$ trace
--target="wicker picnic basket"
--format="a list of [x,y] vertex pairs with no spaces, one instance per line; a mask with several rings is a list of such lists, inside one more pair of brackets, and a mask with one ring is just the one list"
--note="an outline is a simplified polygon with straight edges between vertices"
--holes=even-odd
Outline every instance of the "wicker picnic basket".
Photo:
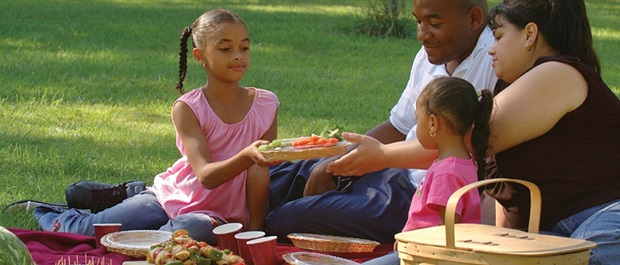
[[317,158],[328,157],[339,155],[344,153],[351,142],[341,141],[331,146],[325,147],[318,147],[296,148],[289,147],[267,151],[260,152],[270,161],[285,161],[304,160]]
[[372,252],[380,243],[375,241],[357,238],[336,236],[302,233],[292,233],[287,236],[293,243],[297,247],[303,249],[327,252],[353,253]]
[[106,247],[109,251],[116,252],[137,258],[142,258],[147,256],[149,252],[149,247],[152,245],[164,242],[172,238],[172,233],[170,232],[154,230],[134,230],[130,231],[123,231],[111,233],[106,235],[101,238],[101,244]]
[[[547,264],[578,265],[588,265],[590,250],[597,244],[589,241],[556,236],[538,234],[541,207],[540,192],[537,186],[530,182],[522,180],[499,178],[479,181],[465,186],[454,192],[449,199],[446,207],[445,218],[445,225],[399,233],[395,237],[398,242],[398,248],[401,264],[407,265],[420,264],[448,264],[452,265],[463,264],[499,264],[510,265],[533,264],[543,265]],[[455,224],[455,209],[460,197],[471,189],[495,182],[515,182],[524,185],[530,189],[531,205],[528,232],[480,224]]]

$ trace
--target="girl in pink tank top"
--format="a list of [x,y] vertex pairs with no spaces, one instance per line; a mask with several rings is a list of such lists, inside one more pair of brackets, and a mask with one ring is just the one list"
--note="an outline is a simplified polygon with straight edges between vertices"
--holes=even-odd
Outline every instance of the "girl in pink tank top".
[[[66,210],[55,207],[35,207],[34,215],[43,230],[75,233],[94,236],[93,223],[122,223],[122,230],[159,230],[166,231],[187,230],[191,238],[211,244],[216,244],[213,228],[223,223],[236,222],[243,224],[243,228],[249,230],[263,230],[267,207],[270,178],[268,168],[270,164],[258,150],[259,145],[266,144],[277,137],[277,109],[280,102],[274,93],[254,87],[241,87],[239,83],[248,69],[250,58],[250,39],[246,26],[238,16],[230,11],[218,9],[209,11],[201,15],[191,26],[184,29],[180,41],[179,81],[175,88],[182,94],[172,105],[172,119],[176,132],[176,144],[181,156],[171,167],[156,176],[152,186],[138,194],[102,211],[94,213],[77,209]],[[183,85],[187,67],[188,42],[193,43],[192,56],[203,67],[208,81],[201,87],[185,93]]]
[[[267,159],[256,149],[259,145],[268,143],[277,137],[276,113],[279,103],[278,98],[271,92],[256,88],[240,87],[239,82],[247,71],[250,61],[250,40],[247,27],[239,17],[230,11],[214,10],[201,15],[192,25],[183,31],[181,39],[179,82],[176,87],[182,95],[172,106],[172,118],[177,134],[177,146],[182,156],[169,170],[156,176],[152,188],[163,208],[171,218],[188,213],[202,213],[211,217],[218,223],[237,222],[244,224],[245,228],[252,230],[262,230],[267,209],[269,177]],[[194,47],[191,51],[196,61],[202,65],[207,75],[207,83],[203,86],[184,94],[183,85],[187,61],[187,43],[190,37]]]

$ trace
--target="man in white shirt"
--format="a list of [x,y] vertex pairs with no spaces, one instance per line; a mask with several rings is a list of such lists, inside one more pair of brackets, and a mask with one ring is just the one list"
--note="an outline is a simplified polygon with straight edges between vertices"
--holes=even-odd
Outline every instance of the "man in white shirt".
[[[283,237],[292,232],[302,232],[355,237],[371,239],[384,243],[394,243],[394,234],[401,231],[407,219],[407,214],[412,196],[426,171],[422,170],[387,168],[361,175],[352,168],[344,172],[333,164],[337,157],[320,160],[311,160],[290,164],[284,164],[271,169],[272,178],[270,203],[272,207],[265,223],[268,233]],[[440,76],[451,76],[460,77],[471,82],[478,91],[485,89],[493,90],[497,82],[492,65],[492,58],[487,53],[494,41],[492,31],[487,27],[486,13],[488,8],[485,0],[414,0],[413,14],[418,22],[417,38],[424,44],[414,59],[409,81],[397,104],[393,108],[389,118],[366,133],[384,144],[416,138],[415,100],[429,81]],[[357,148],[351,151],[366,155],[366,161],[373,161],[372,157],[381,154],[367,153]],[[372,165],[372,168],[382,169],[381,165]],[[327,171],[341,173],[335,176]],[[303,184],[303,197],[299,194]]]

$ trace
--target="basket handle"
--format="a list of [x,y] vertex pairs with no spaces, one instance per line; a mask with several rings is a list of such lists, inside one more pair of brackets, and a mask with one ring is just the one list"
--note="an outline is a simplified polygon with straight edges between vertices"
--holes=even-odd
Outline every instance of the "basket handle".
[[528,181],[516,179],[500,178],[493,179],[488,179],[475,182],[462,187],[455,191],[450,197],[446,206],[445,217],[446,247],[450,249],[455,249],[455,235],[454,231],[455,213],[456,206],[462,195],[471,190],[478,187],[492,183],[503,182],[513,182],[521,184],[527,187],[530,191],[531,202],[529,223],[528,228],[528,232],[533,233],[538,233],[539,229],[541,206],[541,197],[539,188],[534,184]]

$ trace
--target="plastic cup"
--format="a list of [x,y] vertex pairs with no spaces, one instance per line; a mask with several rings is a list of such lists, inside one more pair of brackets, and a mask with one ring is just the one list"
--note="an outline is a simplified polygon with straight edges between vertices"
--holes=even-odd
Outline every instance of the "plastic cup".
[[102,246],[101,241],[102,237],[110,233],[120,231],[122,224],[120,223],[95,223],[97,224],[93,224],[95,232],[96,245],[97,247],[98,248]]
[[237,246],[238,250],[238,254],[246,261],[246,264],[251,265],[253,264],[252,257],[249,249],[247,245],[247,242],[254,239],[263,237],[265,236],[265,232],[261,231],[247,231],[245,232],[237,233],[235,236]]
[[231,250],[233,252],[238,253],[236,242],[234,235],[242,229],[243,225],[240,223],[227,223],[229,224],[224,224],[217,227],[213,229],[213,233],[215,234],[219,248],[222,250],[227,249]]
[[251,240],[246,243],[250,251],[254,265],[277,265],[277,236],[268,236]]

